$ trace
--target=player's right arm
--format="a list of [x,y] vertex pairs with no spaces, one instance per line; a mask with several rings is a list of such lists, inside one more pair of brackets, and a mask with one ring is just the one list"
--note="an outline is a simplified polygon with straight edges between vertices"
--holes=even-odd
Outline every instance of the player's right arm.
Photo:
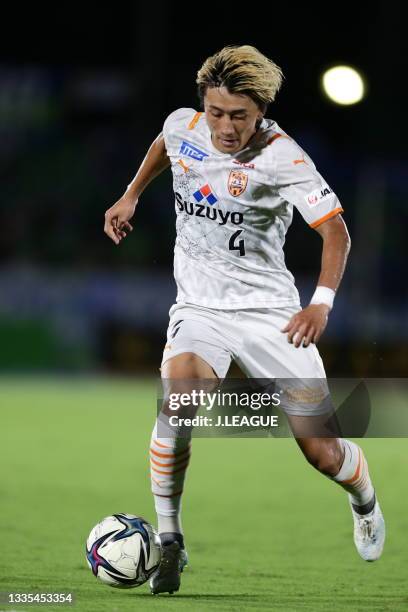
[[133,180],[128,186],[126,191],[120,199],[111,207],[105,212],[105,220],[104,231],[113,241],[117,246],[126,235],[128,230],[132,232],[133,228],[129,221],[133,217],[138,200],[140,196],[151,181],[167,168],[171,165],[166,149],[163,135],[161,132],[149,149]]

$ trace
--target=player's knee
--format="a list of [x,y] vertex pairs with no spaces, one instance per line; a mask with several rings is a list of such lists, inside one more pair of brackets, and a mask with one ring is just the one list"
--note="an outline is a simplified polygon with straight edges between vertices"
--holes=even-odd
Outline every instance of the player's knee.
[[187,352],[176,356],[168,360],[163,364],[161,374],[163,379],[173,380],[182,379],[186,380],[197,379],[209,379],[216,378],[214,371],[209,364],[196,354],[191,352]]
[[335,476],[340,471],[342,460],[341,450],[335,440],[329,443],[325,441],[317,439],[314,443],[310,444],[308,448],[304,452],[307,461],[316,469],[322,473],[329,476]]
[[163,399],[162,412],[168,415],[172,414],[170,406],[170,400],[174,403],[180,402],[177,414],[187,418],[194,417],[199,407],[199,393],[202,391],[209,393],[213,392],[218,383],[218,379],[210,366],[202,359],[197,355],[193,353],[183,353],[170,359],[163,364],[162,371]]

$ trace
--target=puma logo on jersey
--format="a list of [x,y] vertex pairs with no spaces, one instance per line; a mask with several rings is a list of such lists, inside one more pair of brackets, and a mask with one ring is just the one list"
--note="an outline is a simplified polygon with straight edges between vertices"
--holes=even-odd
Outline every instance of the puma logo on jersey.
[[229,220],[232,224],[239,225],[243,223],[244,219],[243,213],[236,211],[232,212],[228,211],[225,212],[218,208],[202,204],[184,201],[180,193],[175,192],[176,204],[179,211],[184,212],[191,216],[206,218],[212,221],[216,221],[220,225],[225,225]]
[[322,189],[316,189],[307,195],[305,196],[305,200],[309,206],[314,206],[320,203],[325,199],[331,194],[333,193],[332,189],[327,186]]

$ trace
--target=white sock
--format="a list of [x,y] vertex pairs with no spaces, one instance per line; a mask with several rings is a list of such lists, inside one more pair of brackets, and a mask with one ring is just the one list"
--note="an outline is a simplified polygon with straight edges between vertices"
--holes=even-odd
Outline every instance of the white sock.
[[345,454],[343,463],[339,473],[332,478],[341,485],[350,495],[350,500],[353,505],[362,506],[369,503],[373,499],[374,493],[374,489],[370,477],[367,463],[362,450],[358,445],[351,441],[343,439],[341,440]]
[[174,437],[174,432],[168,424],[168,418],[161,414],[156,421],[152,434],[150,448],[151,482],[158,519],[158,533],[169,532],[183,533],[181,523],[181,499],[185,478],[186,470],[189,464],[191,443],[191,438],[181,437]]
[[[170,516],[160,514],[156,505],[156,509],[158,521],[158,529],[159,533],[167,533],[165,532],[179,533],[183,534],[181,522],[181,514],[180,516],[181,508],[181,503],[177,509],[177,514]],[[177,498],[181,501],[181,495]]]

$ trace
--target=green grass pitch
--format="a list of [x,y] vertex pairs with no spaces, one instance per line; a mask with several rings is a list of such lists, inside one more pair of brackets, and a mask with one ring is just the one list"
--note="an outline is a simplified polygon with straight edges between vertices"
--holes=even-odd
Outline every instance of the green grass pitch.
[[[1,510],[0,591],[72,591],[76,598],[75,606],[44,606],[44,610],[102,611],[115,612],[162,610],[286,610],[408,610],[408,566],[406,484],[408,442],[404,439],[362,440],[387,523],[387,540],[383,557],[374,564],[365,563],[357,556],[352,539],[352,522],[345,492],[312,469],[304,460],[292,439],[195,439],[185,495],[183,518],[190,563],[184,574],[179,594],[152,597],[147,586],[124,591],[112,589],[96,581],[85,562],[84,547],[87,535],[96,522],[115,511],[141,514],[154,523],[155,518],[148,477],[148,446],[155,413],[155,382],[17,378],[0,380],[1,456],[0,506]],[[38,607],[19,605],[14,610],[32,610]]]

